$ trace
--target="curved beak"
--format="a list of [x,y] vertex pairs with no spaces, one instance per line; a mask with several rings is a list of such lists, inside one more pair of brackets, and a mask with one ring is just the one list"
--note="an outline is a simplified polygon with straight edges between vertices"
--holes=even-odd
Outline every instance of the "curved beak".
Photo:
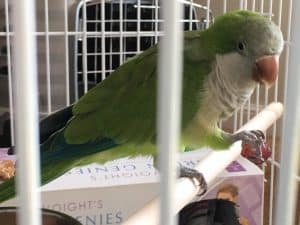
[[279,55],[270,55],[268,56],[264,56],[256,60],[253,73],[253,78],[258,82],[264,84],[268,87],[269,87],[276,81],[278,73],[279,57]]

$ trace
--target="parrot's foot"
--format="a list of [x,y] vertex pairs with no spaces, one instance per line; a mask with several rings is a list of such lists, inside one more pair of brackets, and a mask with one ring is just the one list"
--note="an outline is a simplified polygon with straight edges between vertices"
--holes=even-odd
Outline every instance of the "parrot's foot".
[[242,131],[233,135],[233,139],[234,141],[241,140],[242,142],[242,150],[241,155],[248,159],[257,165],[260,165],[266,161],[271,155],[271,151],[269,147],[266,142],[264,133],[262,131],[258,130],[253,130],[249,131]]
[[203,195],[207,190],[207,184],[204,177],[202,173],[194,169],[184,166],[181,164],[180,163],[180,168],[179,177],[184,177],[189,178],[194,182],[195,186],[199,186],[201,192],[198,193],[199,196]]
[[265,136],[263,132],[259,130],[252,130],[250,131],[242,131],[232,135],[232,138],[234,142],[240,140],[244,143],[242,144],[246,144],[255,149],[258,149],[260,145],[264,142],[265,138]]

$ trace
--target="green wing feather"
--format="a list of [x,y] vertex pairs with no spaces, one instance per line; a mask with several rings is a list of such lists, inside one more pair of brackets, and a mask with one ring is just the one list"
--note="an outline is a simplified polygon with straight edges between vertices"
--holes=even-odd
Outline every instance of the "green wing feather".
[[120,67],[99,85],[92,89],[85,95],[74,105],[73,110],[74,117],[67,126],[65,133],[65,137],[68,143],[76,144],[80,144],[92,141],[98,138],[105,137],[113,138],[118,143],[123,143],[129,141],[138,143],[149,141],[153,138],[155,131],[156,89],[156,79],[157,47],[155,46],[143,53],[131,59]]
[[[68,144],[80,144],[89,142],[101,138],[106,137],[114,139],[119,144],[128,142],[138,144],[155,141],[156,132],[156,119],[157,65],[158,49],[156,45],[141,54],[131,59],[120,67],[104,81],[92,89],[86,94],[74,105],[73,110],[74,117],[67,126],[64,134]],[[183,100],[182,126],[183,128],[191,121],[199,106],[201,99],[201,93],[203,81],[211,70],[211,63],[212,59],[206,57],[205,49],[201,43],[201,36],[199,31],[185,32],[184,57]],[[171,80],[173,78],[169,75]]]

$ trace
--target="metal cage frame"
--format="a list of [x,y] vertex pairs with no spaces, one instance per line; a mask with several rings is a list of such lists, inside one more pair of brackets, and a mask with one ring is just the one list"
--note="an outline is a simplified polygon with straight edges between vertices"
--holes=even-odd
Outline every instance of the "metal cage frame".
[[[27,159],[20,163],[20,178],[19,183],[26,182],[25,187],[17,186],[21,196],[21,215],[20,224],[40,225],[40,219],[36,212],[40,205],[39,195],[35,193],[38,187],[39,174],[38,159],[38,118],[39,120],[37,81],[39,61],[36,59],[40,50],[35,51],[38,38],[42,38],[45,42],[43,50],[45,54],[46,92],[45,100],[47,107],[45,114],[50,114],[55,108],[51,99],[51,57],[53,57],[51,50],[51,37],[63,37],[62,42],[65,48],[65,80],[66,90],[65,97],[67,106],[80,96],[78,88],[78,54],[82,55],[82,77],[83,93],[89,90],[87,39],[96,35],[100,36],[101,47],[97,54],[105,54],[105,38],[110,37],[115,37],[119,39],[119,64],[123,63],[126,59],[124,49],[123,37],[137,37],[137,48],[132,53],[142,52],[140,38],[144,35],[139,24],[141,17],[141,10],[144,2],[154,2],[154,18],[158,24],[160,19],[158,12],[158,0],[113,0],[109,2],[119,4],[120,13],[119,17],[123,20],[123,2],[137,2],[137,30],[125,32],[121,20],[120,25],[120,31],[107,31],[102,27],[105,27],[105,9],[102,3],[106,0],[84,0],[72,2],[72,17],[67,4],[72,0],[64,0],[63,19],[63,30],[49,29],[49,0],[44,0],[44,31],[36,31],[36,2],[32,0],[22,1],[14,0],[11,4],[10,0],[2,0],[6,29],[0,32],[0,37],[7,45],[7,54],[0,57],[6,56],[7,70],[8,101],[10,108],[12,133],[12,142],[19,150],[18,154]],[[296,186],[300,184],[300,174],[296,174],[298,165],[299,151],[300,110],[299,74],[300,70],[298,60],[300,52],[299,29],[300,2],[291,0],[285,5],[282,0],[278,0],[276,5],[272,0],[240,0],[235,2],[233,7],[230,3],[235,1],[223,0],[222,5],[210,0],[184,0],[180,2],[167,0],[162,4],[170,4],[164,10],[164,18],[166,18],[166,29],[163,33],[159,25],[155,25],[155,29],[152,34],[156,43],[163,34],[174,44],[181,39],[172,39],[172,35],[176,34],[178,27],[173,30],[168,30],[180,14],[179,6],[182,2],[190,6],[189,13],[193,14],[194,7],[204,10],[204,18],[189,21],[189,29],[193,28],[193,21],[200,24],[197,28],[208,27],[212,17],[213,7],[220,13],[224,13],[233,9],[246,9],[259,12],[273,20],[282,28],[286,29],[285,36],[285,50],[281,60],[281,69],[284,91],[280,90],[278,81],[272,90],[264,89],[258,86],[253,96],[240,111],[236,111],[234,117],[228,122],[223,122],[221,126],[230,128],[234,132],[271,101],[285,100],[286,112],[283,122],[284,126],[280,123],[275,123],[268,135],[273,149],[273,154],[268,166],[264,170],[270,174],[266,186],[269,191],[268,208],[265,212],[269,217],[268,225],[292,224],[296,221],[300,222],[300,218],[296,218],[294,201],[300,202],[296,192]],[[96,5],[100,3],[101,16],[95,19],[101,24],[102,29],[92,31],[88,30],[88,21],[87,8],[91,5]],[[167,141],[164,146],[176,146],[176,141],[171,137],[176,137],[177,124],[176,119],[181,112],[177,112],[171,123],[162,125],[169,129],[163,131],[161,135],[165,135]],[[178,106],[178,98],[172,98],[171,94],[180,87],[179,81],[172,85],[164,83],[167,97],[164,101],[171,102]],[[169,67],[175,66],[180,72],[180,45],[175,51],[175,58],[166,61]],[[169,194],[162,202],[169,202],[165,206],[167,216],[161,221],[170,221],[165,223],[172,224],[174,220],[170,216],[171,212],[166,208],[172,206],[171,198]],[[96,82],[103,80],[112,69],[106,70],[105,57],[101,57],[101,68],[99,72],[101,78]],[[166,175],[174,166],[175,157],[170,149],[169,154],[163,156],[174,159],[164,170]],[[159,113],[171,116],[170,108],[166,108]],[[275,203],[274,198],[278,199],[276,213],[272,207]],[[167,44],[162,53],[173,50]],[[79,53],[78,44],[82,40],[82,52]],[[165,72],[168,68],[161,67],[161,72]],[[68,66],[74,61],[73,69]],[[11,23],[11,13],[13,13],[13,23]],[[25,132],[31,135],[22,137]],[[275,149],[279,149],[281,154],[276,153]],[[70,24],[76,28],[70,30]],[[174,179],[170,178],[170,183],[174,183]],[[275,182],[279,176],[279,184]],[[10,47],[14,45],[14,52]],[[81,17],[84,22],[81,26]],[[11,24],[15,25],[12,31]],[[180,81],[180,75],[176,79]],[[170,185],[169,189],[174,186]],[[175,125],[175,129],[171,128]],[[278,187],[278,191],[274,188]]]

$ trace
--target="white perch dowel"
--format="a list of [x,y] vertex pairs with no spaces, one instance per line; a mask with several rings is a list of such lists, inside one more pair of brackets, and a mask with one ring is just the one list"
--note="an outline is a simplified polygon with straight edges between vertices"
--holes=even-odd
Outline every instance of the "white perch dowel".
[[[216,177],[221,172],[234,160],[240,155],[241,149],[241,143],[242,142],[238,141],[231,146],[229,150],[223,151],[213,151],[195,167],[198,170],[203,174],[209,186]],[[245,125],[238,130],[250,130],[257,129],[265,131],[282,115],[283,111],[283,105],[280,103],[271,103]],[[122,225],[159,225],[159,211],[158,209],[160,200],[159,198],[155,198],[146,205],[139,211],[126,220]],[[196,194],[200,192],[199,187],[195,186],[191,179],[187,178],[180,178],[177,183],[175,193],[176,198],[175,205],[176,211],[178,212],[195,197]]]

